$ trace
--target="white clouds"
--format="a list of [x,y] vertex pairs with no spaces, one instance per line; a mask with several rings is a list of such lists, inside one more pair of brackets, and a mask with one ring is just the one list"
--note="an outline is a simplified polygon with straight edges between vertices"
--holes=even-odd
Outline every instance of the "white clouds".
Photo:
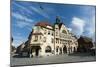
[[82,35],[83,31],[84,33],[84,29],[85,21],[84,20],[76,17],[73,17],[72,20],[71,24],[72,32],[78,36]]
[[13,46],[17,47],[24,42],[26,41],[22,39],[15,39],[13,43]]
[[[91,17],[93,18],[82,19],[77,17],[73,17],[71,23],[71,25],[70,25],[73,33],[78,37],[80,37],[82,35],[92,38],[94,41],[95,39],[95,16]],[[87,19],[88,19],[88,20],[87,21]]]
[[33,20],[28,18],[25,16],[21,14],[12,12],[12,16],[19,20],[23,20],[29,22],[33,22]]
[[66,28],[70,31],[72,31],[72,28]]
[[[18,7],[22,10],[22,9],[28,13],[31,14],[33,14],[33,12],[24,6],[21,5],[16,3],[17,2],[13,2],[14,5]],[[15,9],[15,8],[14,7],[14,9]]]
[[88,25],[90,25],[89,28],[89,29],[91,32],[95,32],[95,16],[93,17],[92,18],[90,21]]
[[93,39],[94,41],[95,39],[95,22],[96,24],[95,19],[95,6],[90,7],[92,6],[88,6],[88,9],[87,6],[83,6],[85,7],[80,7],[80,12],[82,13],[81,17],[82,15],[82,19],[83,17],[85,22],[86,22],[84,27],[84,31],[83,35],[87,36]]
[[31,26],[33,24],[31,23],[35,21],[31,19],[26,17],[27,16],[22,15],[18,13],[12,13],[12,16],[17,19],[16,22],[16,24],[14,24],[20,28],[22,28],[26,27],[26,28]]
[[92,38],[94,40],[93,38],[95,38],[95,16],[94,16],[90,19],[89,20],[85,25],[85,28],[84,28],[86,32],[89,32],[87,33],[82,34]]
[[[27,27],[31,27],[32,26],[32,24],[34,22],[34,20],[30,18],[30,15],[33,15],[34,13],[31,11],[32,10],[26,7],[25,7],[25,5],[23,5],[17,2],[13,2],[12,4],[18,8],[16,8],[12,6],[12,17],[16,19],[14,19],[14,22],[13,22],[15,26],[19,27],[19,28],[26,28],[27,29]],[[16,11],[13,11],[13,10],[16,10]],[[18,10],[17,10],[18,9]]]
[[17,47],[21,44],[27,40],[24,36],[23,37],[21,33],[16,33],[16,36],[13,36],[14,41],[13,39],[13,44],[16,48]]
[[25,27],[26,28],[31,26],[32,24],[29,23],[24,21],[17,21],[16,23],[16,27],[17,26],[20,28],[24,28]]
[[[95,6],[85,6],[81,7],[80,5],[80,10],[79,10],[81,14],[81,16],[86,17],[84,18],[93,17],[95,14]],[[87,9],[87,7],[88,7],[88,8]]]
[[45,17],[45,18],[49,18],[49,17],[46,12],[38,8],[33,7],[31,6],[30,8],[37,13]]

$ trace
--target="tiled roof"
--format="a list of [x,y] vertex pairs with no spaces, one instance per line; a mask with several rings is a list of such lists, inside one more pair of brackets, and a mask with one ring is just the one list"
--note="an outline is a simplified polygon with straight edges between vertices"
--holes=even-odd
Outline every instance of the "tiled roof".
[[42,26],[44,27],[49,26],[53,26],[49,23],[44,21],[45,22],[39,22],[34,26]]

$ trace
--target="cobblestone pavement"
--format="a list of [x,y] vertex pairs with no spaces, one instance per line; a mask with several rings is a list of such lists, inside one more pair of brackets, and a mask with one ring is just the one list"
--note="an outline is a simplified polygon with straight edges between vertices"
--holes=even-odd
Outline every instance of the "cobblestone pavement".
[[96,57],[94,56],[84,56],[80,55],[82,56],[74,55],[69,55],[71,56],[65,55],[54,55],[56,56],[51,56],[41,57],[27,58],[11,58],[11,66],[25,65],[32,65],[45,64],[58,63],[66,63],[69,62],[67,63],[72,62],[77,62],[90,61],[96,61]]

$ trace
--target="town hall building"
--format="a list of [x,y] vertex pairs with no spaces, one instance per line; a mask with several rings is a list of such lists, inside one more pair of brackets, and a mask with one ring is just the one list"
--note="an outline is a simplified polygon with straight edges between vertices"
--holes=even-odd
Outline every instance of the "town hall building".
[[50,22],[43,21],[36,23],[32,30],[32,32],[30,34],[28,40],[29,38],[28,43],[29,41],[28,45],[30,46],[28,46],[30,49],[30,54],[33,56],[50,56],[54,55],[67,54],[73,53],[77,51],[78,46],[77,37],[71,33],[65,25],[61,21],[59,17],[58,18],[57,16],[56,21],[52,26],[50,23]]

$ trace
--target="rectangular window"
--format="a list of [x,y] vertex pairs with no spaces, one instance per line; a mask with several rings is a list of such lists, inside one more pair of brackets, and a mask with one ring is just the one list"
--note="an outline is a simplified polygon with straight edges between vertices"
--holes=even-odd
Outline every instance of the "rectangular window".
[[44,42],[46,42],[46,37],[44,37]]
[[56,38],[56,42],[57,44],[57,40]]
[[59,39],[56,39],[56,43],[59,43]]
[[58,39],[58,43],[59,45],[59,41]]
[[52,37],[54,35],[52,31]]
[[58,36],[58,32],[56,32],[56,36]]
[[46,34],[46,30],[44,30],[44,34]]
[[38,36],[36,34],[34,41],[38,41]]
[[54,39],[52,37],[51,42],[54,43]]

